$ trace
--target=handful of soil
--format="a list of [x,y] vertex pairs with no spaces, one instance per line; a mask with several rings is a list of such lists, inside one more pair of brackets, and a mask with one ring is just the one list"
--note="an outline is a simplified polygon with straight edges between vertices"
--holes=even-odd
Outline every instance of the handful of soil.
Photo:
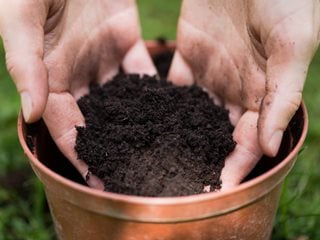
[[198,194],[207,191],[214,191],[220,188],[221,183],[220,178],[221,171],[224,166],[224,158],[236,147],[232,137],[233,126],[230,124],[227,111],[215,105],[206,92],[196,86],[186,87],[178,87],[163,79],[147,76],[140,77],[136,75],[117,75],[114,79],[103,86],[92,86],[90,94],[81,98],[78,103],[86,121],[86,127],[77,127],[78,134],[75,148],[79,158],[87,163],[90,171],[104,181],[106,191],[131,195],[146,196],[180,196]]

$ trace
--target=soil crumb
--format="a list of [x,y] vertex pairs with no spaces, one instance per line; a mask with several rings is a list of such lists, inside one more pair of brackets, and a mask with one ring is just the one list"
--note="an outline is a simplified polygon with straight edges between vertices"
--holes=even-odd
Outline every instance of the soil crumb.
[[91,86],[90,94],[79,99],[78,104],[85,117],[86,127],[76,127],[78,132],[75,149],[79,158],[87,163],[90,171],[104,181],[106,191],[130,195],[157,197],[162,196],[183,196],[215,191],[219,189],[221,184],[220,177],[225,157],[235,148],[235,143],[232,138],[233,127],[229,120],[227,111],[215,105],[206,92],[197,86],[185,87],[175,86],[163,78],[159,79],[149,76],[129,75],[119,74],[111,81],[102,86]]

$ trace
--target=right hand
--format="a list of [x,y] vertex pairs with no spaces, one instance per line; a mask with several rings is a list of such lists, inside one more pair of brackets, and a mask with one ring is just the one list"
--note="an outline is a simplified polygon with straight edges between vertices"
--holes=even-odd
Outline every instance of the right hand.
[[189,84],[196,83],[204,87],[214,96],[217,103],[229,110],[230,118],[235,127],[233,135],[234,139],[237,143],[235,150],[226,158],[225,166],[222,171],[222,189],[231,188],[239,184],[253,168],[261,157],[263,153],[269,156],[275,156],[279,149],[283,133],[291,119],[301,103],[303,87],[309,64],[319,44],[320,38],[320,2],[315,0],[221,0],[210,0],[204,1],[184,0],[180,17],[177,36],[177,49],[170,72],[170,78],[177,84]]
[[[43,117],[51,135],[59,148],[82,175],[85,180],[88,175],[88,166],[82,161],[78,160],[74,149],[76,136],[75,126],[85,126],[84,118],[77,105],[76,100],[89,91],[88,85],[93,81],[103,83],[115,76],[121,64],[126,73],[134,72],[152,74],[156,73],[150,57],[141,38],[137,11],[134,0],[0,0],[0,34],[3,39],[6,56],[7,67],[21,96],[23,116],[26,122],[31,123]],[[95,188],[103,189],[103,183],[94,176],[89,178],[88,185]]]

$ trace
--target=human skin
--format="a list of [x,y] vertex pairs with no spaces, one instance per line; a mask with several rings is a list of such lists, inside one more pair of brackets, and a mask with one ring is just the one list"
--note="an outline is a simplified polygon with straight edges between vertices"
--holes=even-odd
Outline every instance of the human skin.
[[301,103],[303,87],[309,64],[319,44],[320,4],[319,0],[208,0],[204,1],[184,0],[182,6],[178,27],[177,40],[177,50],[170,70],[169,77],[175,84],[182,85],[196,83],[205,88],[213,97],[215,102],[229,110],[230,119],[235,126],[233,136],[237,144],[236,149],[227,157],[221,177],[223,190],[229,189],[240,183],[256,164],[263,154],[270,156],[275,156],[279,148],[284,130]]
[[74,149],[76,136],[75,126],[85,126],[84,119],[77,105],[76,100],[87,92],[90,82],[104,83],[117,73],[121,65],[126,73],[144,73],[155,74],[156,72],[149,55],[141,38],[137,10],[134,0],[9,0],[0,0],[0,34],[4,43],[7,67],[14,81],[21,96],[23,115],[26,122],[31,123],[43,117],[51,135],[59,148],[88,182],[89,186],[99,189],[104,189],[102,182],[92,174],[88,174],[88,166],[82,161],[78,160]]

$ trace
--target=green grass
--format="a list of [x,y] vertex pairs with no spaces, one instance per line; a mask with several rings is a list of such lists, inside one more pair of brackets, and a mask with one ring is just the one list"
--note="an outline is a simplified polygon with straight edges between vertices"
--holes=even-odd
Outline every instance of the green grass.
[[[19,98],[5,68],[4,54],[0,42],[0,174],[0,240],[39,239],[43,240],[54,239],[54,234],[52,224],[45,201],[42,187],[32,172],[22,151],[18,141],[16,130],[16,120],[19,109]],[[299,156],[296,164],[292,171],[285,181],[283,192],[274,228],[272,240],[283,240],[296,239],[303,236],[307,239],[320,239],[320,189],[318,185],[320,178],[319,166],[320,162],[320,152],[319,148],[320,140],[320,96],[319,92],[320,86],[320,79],[318,71],[320,63],[320,53],[319,51],[311,65],[304,93],[304,98],[309,110],[310,124],[309,131],[304,150]],[[143,35],[145,39],[152,39],[162,36],[174,40],[180,1],[160,1],[138,0],[140,14],[142,21]],[[13,189],[7,189],[8,185],[13,186]]]
[[155,39],[158,37],[165,37],[168,39],[175,39],[176,34],[176,28],[181,0],[176,0],[170,1],[168,0],[162,1],[138,0],[139,12],[141,20],[142,30],[144,39]]

